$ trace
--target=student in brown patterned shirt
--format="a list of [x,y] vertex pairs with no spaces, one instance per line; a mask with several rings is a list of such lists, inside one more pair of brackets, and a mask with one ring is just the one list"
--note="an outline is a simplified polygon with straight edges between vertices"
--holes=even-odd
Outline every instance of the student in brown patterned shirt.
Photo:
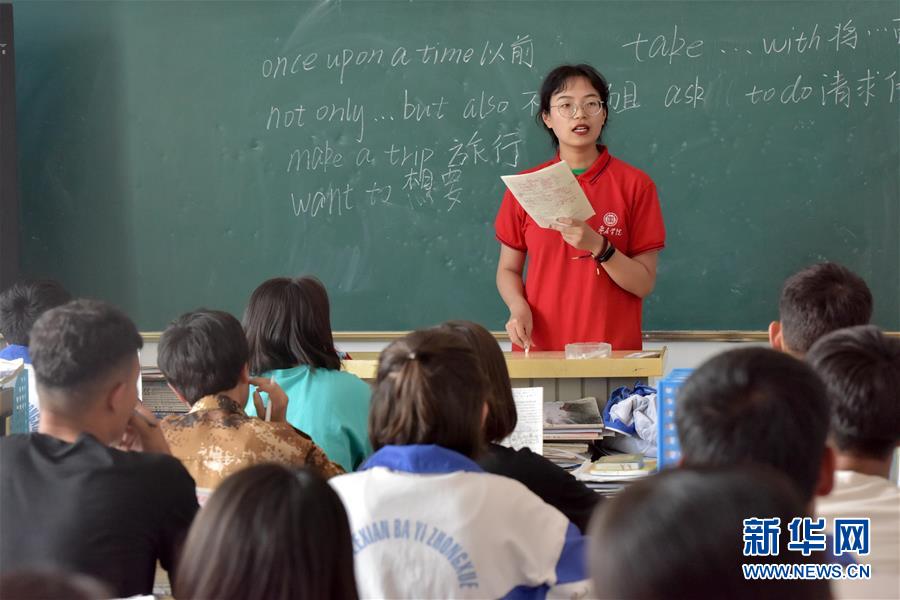
[[[159,342],[158,364],[170,387],[180,399],[192,407],[187,414],[166,417],[161,423],[162,430],[174,456],[181,460],[196,482],[199,497],[203,498],[229,475],[253,464],[271,462],[293,467],[309,466],[326,478],[343,473],[308,436],[285,421],[288,398],[278,385],[266,379],[249,378],[247,342],[241,325],[235,317],[223,311],[199,310],[181,316],[166,329]],[[272,404],[270,421],[247,416],[242,407],[246,404],[251,383],[267,394]],[[257,391],[253,396],[258,414],[266,414]]]

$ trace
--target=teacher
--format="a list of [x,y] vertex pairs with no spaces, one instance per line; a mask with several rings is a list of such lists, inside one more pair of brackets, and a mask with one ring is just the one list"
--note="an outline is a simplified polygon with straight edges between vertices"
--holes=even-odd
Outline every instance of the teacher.
[[[654,288],[659,250],[665,246],[665,232],[656,186],[644,172],[612,156],[600,140],[608,115],[609,88],[604,76],[587,64],[557,66],[545,77],[540,90],[539,124],[544,124],[558,152],[553,159],[525,172],[535,171],[564,159],[571,168],[596,213],[586,221],[560,217],[550,230],[540,227],[526,212],[507,189],[495,221],[495,234],[501,244],[496,280],[498,289],[511,314],[506,326],[514,350],[529,349],[547,351],[562,350],[568,342],[609,342],[615,350],[641,350],[642,301]],[[526,258],[530,259],[524,285],[523,274]]]

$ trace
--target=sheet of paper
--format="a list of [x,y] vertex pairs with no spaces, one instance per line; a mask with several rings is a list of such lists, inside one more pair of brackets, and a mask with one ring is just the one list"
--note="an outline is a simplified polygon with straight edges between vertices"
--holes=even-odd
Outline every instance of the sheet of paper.
[[36,375],[33,367],[30,365],[25,367],[28,373],[29,428],[29,431],[34,432],[38,430],[39,421],[40,405],[36,383]]
[[543,438],[543,387],[533,388],[513,388],[513,398],[516,406],[517,416],[517,423],[513,432],[506,438],[500,442],[501,445],[517,449],[526,447],[538,454],[542,454]]
[[501,178],[523,208],[540,227],[547,228],[560,217],[567,217],[581,220],[585,220],[594,215],[595,212],[567,163],[561,161],[550,166],[535,172],[519,175],[501,176]]

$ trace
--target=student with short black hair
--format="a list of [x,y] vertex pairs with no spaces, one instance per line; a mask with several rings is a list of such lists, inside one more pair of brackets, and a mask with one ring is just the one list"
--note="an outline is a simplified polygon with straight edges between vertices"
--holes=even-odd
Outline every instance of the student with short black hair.
[[474,352],[457,334],[438,329],[415,331],[389,345],[380,356],[369,421],[370,438],[376,450],[359,472],[335,477],[329,481],[345,503],[351,524],[357,584],[362,598],[420,597],[425,598],[498,598],[516,594],[520,597],[547,593],[582,595],[588,592],[583,538],[575,525],[515,480],[483,472],[474,460],[483,448],[482,422],[487,410],[485,401],[489,388]]
[[775,349],[799,356],[803,356],[816,340],[827,333],[846,327],[869,324],[873,309],[873,300],[870,290],[863,279],[842,265],[826,262],[810,266],[789,277],[784,283],[779,303],[779,320],[769,324],[769,342]]
[[871,554],[858,557],[859,562],[872,564],[872,576],[868,580],[836,582],[836,595],[840,597],[869,598],[896,598],[900,592],[900,488],[888,479],[893,455],[900,442],[900,339],[888,337],[875,326],[857,326],[836,331],[820,338],[811,348],[805,357],[825,382],[831,402],[830,443],[836,454],[835,486],[831,493],[817,501],[817,512],[832,524],[834,518],[870,518]]
[[8,345],[0,350],[0,359],[10,360],[18,358],[23,358],[26,364],[32,364],[28,349],[30,332],[37,319],[46,311],[69,302],[72,296],[58,281],[43,279],[45,280],[27,280],[15,283],[0,294],[0,334]]
[[677,398],[676,422],[684,466],[729,466],[741,464],[766,464],[784,473],[799,489],[805,501],[811,504],[815,496],[827,494],[831,489],[834,464],[834,455],[825,445],[828,428],[828,403],[824,385],[810,367],[792,356],[766,348],[750,347],[724,352],[709,359],[694,371],[682,387]]
[[[355,375],[341,370],[341,359],[334,345],[328,296],[324,286],[317,278],[307,276],[293,279],[281,277],[267,280],[253,291],[243,321],[250,349],[250,372],[262,379],[271,379],[283,389],[289,398],[287,421],[310,436],[331,458],[348,472],[354,469],[372,452],[365,431],[371,393],[369,386]],[[248,415],[255,415],[256,408],[250,403],[246,408]]]
[[358,597],[353,572],[353,551],[347,515],[337,494],[313,472],[304,469],[294,470],[276,464],[262,464],[249,467],[227,478],[213,494],[191,527],[180,562],[174,593],[177,600],[288,600],[296,598],[354,600]]
[[[277,383],[249,376],[249,350],[242,326],[234,316],[226,312],[202,309],[183,315],[171,323],[161,336],[158,348],[158,364],[169,385],[179,399],[191,407],[187,414],[167,416],[160,424],[173,454],[179,458],[194,478],[202,499],[232,473],[256,463],[273,462],[292,467],[310,466],[326,478],[343,472],[310,438],[285,421],[288,399]],[[271,422],[246,415],[243,408],[248,402],[250,383],[267,392],[272,405]],[[258,411],[264,413],[258,391],[254,398]]]
[[[122,597],[152,592],[157,560],[170,574],[175,564],[177,551],[198,507],[193,480],[178,460],[172,457],[154,416],[138,402],[137,383],[140,367],[137,352],[143,342],[130,318],[104,301],[78,300],[48,311],[36,323],[29,338],[41,403],[40,432],[0,438],[0,571],[47,565],[94,576],[110,585],[116,595]],[[124,440],[122,450],[112,447]]]
[[[833,487],[835,458],[832,449],[826,446],[829,416],[829,404],[824,384],[808,365],[789,354],[762,347],[749,347],[732,350],[712,357],[694,371],[679,391],[676,409],[676,425],[682,453],[682,465],[689,467],[729,466],[760,464],[772,467],[786,476],[797,488],[807,507],[807,516],[815,513],[815,497],[827,495]],[[830,537],[824,561],[845,564],[854,562],[848,555],[835,553]]]
[[576,479],[571,474],[550,461],[526,448],[515,450],[499,444],[514,431],[517,421],[517,414],[508,370],[502,350],[493,335],[482,326],[470,321],[458,320],[445,322],[440,328],[456,333],[464,338],[475,352],[489,384],[489,392],[487,397],[488,411],[482,429],[484,435],[485,451],[478,459],[479,465],[488,472],[512,478],[522,483],[546,502],[559,510],[582,531],[586,531],[588,523],[600,496]]
[[[671,469],[629,486],[600,507],[591,525],[590,544],[590,565],[597,598],[647,600],[713,598],[736,600],[764,598],[821,599],[830,597],[828,579],[746,579],[742,565],[790,564],[811,564],[817,560],[788,550],[787,524],[794,518],[805,516],[805,503],[784,476],[769,468],[746,467],[725,469]],[[774,543],[771,556],[744,556],[744,519],[778,518],[780,534]]]

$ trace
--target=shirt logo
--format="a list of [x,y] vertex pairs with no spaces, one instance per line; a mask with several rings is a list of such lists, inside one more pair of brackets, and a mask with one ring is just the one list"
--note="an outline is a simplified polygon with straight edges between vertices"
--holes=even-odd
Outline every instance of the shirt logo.
[[618,222],[618,216],[613,212],[607,212],[603,217],[604,224],[608,227],[614,227]]

